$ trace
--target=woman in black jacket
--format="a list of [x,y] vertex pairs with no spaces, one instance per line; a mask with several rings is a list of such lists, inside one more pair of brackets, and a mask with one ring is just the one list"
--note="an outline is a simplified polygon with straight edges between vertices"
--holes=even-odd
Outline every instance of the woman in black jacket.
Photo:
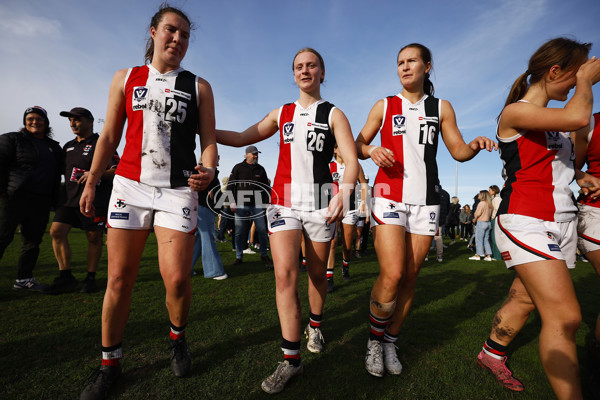
[[18,273],[13,288],[39,291],[46,287],[33,277],[33,270],[39,254],[39,247],[48,222],[50,209],[56,204],[60,180],[62,150],[58,142],[50,138],[51,132],[46,110],[38,106],[26,109],[23,118],[24,127],[20,131],[7,133],[0,136],[0,259],[13,239],[17,226],[21,226],[22,243],[18,263]]

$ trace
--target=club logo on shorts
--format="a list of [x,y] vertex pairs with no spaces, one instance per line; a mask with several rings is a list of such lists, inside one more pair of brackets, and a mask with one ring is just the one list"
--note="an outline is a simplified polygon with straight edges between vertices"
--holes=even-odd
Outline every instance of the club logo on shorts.
[[189,220],[190,220],[190,212],[191,212],[190,208],[186,207],[183,207],[182,210],[182,214],[184,219]]
[[435,221],[436,217],[436,212],[430,212],[430,221]]
[[278,211],[273,214],[273,219],[279,219],[281,217],[281,213]]
[[397,136],[406,134],[405,116],[401,115],[395,115],[393,116],[392,117],[392,136]]
[[143,110],[147,108],[147,101],[148,87],[138,86],[133,88],[132,109],[134,111]]
[[389,203],[387,207],[388,208],[391,210],[395,210],[396,209],[396,205],[393,203]]
[[288,122],[283,125],[282,132],[284,140],[284,144],[290,143],[294,141],[294,122]]
[[117,199],[116,203],[115,204],[115,208],[120,209],[122,209],[126,207],[126,205],[125,200],[121,199]]

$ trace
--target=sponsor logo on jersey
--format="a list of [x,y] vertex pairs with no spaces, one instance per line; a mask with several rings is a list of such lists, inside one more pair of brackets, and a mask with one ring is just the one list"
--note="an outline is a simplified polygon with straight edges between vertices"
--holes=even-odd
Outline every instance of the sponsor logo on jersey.
[[282,132],[284,140],[284,144],[290,143],[294,141],[294,122],[288,122],[283,125]]
[[147,108],[147,100],[148,88],[141,86],[137,86],[133,88],[132,109],[134,111],[143,110]]
[[326,124],[318,123],[314,122],[310,123],[310,122],[306,125],[310,127],[311,126],[315,128],[327,130],[329,129],[329,126]]
[[117,199],[116,203],[115,204],[115,208],[120,209],[122,209],[126,207],[126,205],[125,200],[121,199]]
[[417,111],[420,109],[413,107],[409,107],[409,111]]
[[560,251],[560,246],[558,244],[552,243],[554,244],[548,244],[548,247],[550,251]]
[[155,80],[156,81],[162,82],[166,82],[167,80],[164,78],[160,77],[156,77]]
[[419,116],[419,120],[425,120],[423,121],[438,123],[439,119],[438,117],[430,117],[424,116],[426,117],[421,116],[420,118]]
[[559,150],[563,148],[561,141],[560,133],[558,132],[545,132],[546,134],[547,148],[549,150]]
[[406,127],[405,123],[406,119],[405,116],[399,114],[397,115],[393,115],[392,118],[392,136],[397,136],[406,134]]
[[129,213],[115,212],[111,212],[110,215],[110,219],[119,220],[129,220]]
[[299,116],[309,116],[309,113],[300,113]]
[[191,96],[189,93],[175,89],[171,89],[171,93],[180,97],[182,97],[187,100],[191,100]]
[[399,213],[395,212],[384,212],[383,214],[383,218],[393,218],[398,219],[399,217]]
[[74,150],[74,147],[70,147],[66,149],[65,152],[68,152]]

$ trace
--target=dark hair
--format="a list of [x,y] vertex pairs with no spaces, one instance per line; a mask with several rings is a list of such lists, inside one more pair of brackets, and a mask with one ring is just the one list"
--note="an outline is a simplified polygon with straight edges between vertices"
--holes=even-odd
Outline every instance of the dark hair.
[[545,75],[552,66],[557,65],[564,71],[569,71],[578,68],[586,61],[591,47],[591,43],[580,43],[574,40],[562,37],[551,40],[542,45],[530,58],[526,72],[518,77],[512,86],[506,101],[504,107],[517,101],[523,98],[531,84],[535,84],[543,79]]
[[[398,51],[397,59],[402,51],[408,48],[415,48],[419,50],[421,58],[425,64],[430,63],[433,69],[433,64],[431,51],[425,46],[421,44],[417,43],[412,43],[405,46]],[[430,79],[430,73],[426,73],[423,88],[425,93],[432,96],[434,95],[434,86]]]
[[[304,52],[309,52],[314,54],[318,59],[322,70],[325,71],[325,67],[323,58],[320,54],[319,52],[312,48],[308,47],[305,48],[301,49],[295,54],[295,55],[292,62],[292,70],[294,70],[294,66],[295,58],[300,54]],[[320,79],[320,83],[323,83],[324,79]]]
[[[157,29],[159,24],[162,20],[165,14],[169,13],[173,13],[179,16],[185,20],[190,26],[190,30],[192,30],[193,26],[190,20],[184,12],[177,8],[171,6],[166,2],[161,4],[158,11],[154,14],[151,20],[150,25],[148,29],[150,31],[151,28]],[[144,63],[147,64],[151,63],[154,53],[154,42],[151,36],[147,39],[146,48],[144,59]]]
[[488,188],[494,191],[496,195],[500,193],[500,190],[498,186],[496,185],[492,185]]

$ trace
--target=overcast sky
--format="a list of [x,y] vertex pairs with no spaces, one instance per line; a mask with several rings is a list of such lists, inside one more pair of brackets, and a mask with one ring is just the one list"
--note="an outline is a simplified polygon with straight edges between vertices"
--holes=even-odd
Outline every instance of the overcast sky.
[[[170,3],[183,9],[196,25],[183,67],[211,82],[215,98],[217,128],[242,130],[263,118],[269,111],[299,98],[290,66],[297,50],[307,46],[316,48],[325,58],[326,75],[321,95],[340,108],[349,118],[355,138],[360,131],[373,104],[379,99],[402,91],[394,64],[398,50],[408,43],[419,42],[432,49],[434,69],[432,75],[436,96],[451,101],[456,113],[458,125],[466,142],[480,135],[495,138],[495,120],[515,79],[526,70],[529,56],[547,40],[560,35],[595,44],[590,54],[600,56],[600,0],[450,1],[409,2],[405,1],[308,0],[304,1],[260,0],[176,1]],[[0,45],[0,73],[4,94],[0,101],[0,133],[18,130],[22,125],[23,112],[28,106],[39,105],[47,109],[55,137],[62,145],[73,137],[66,118],[59,116],[59,112],[78,106],[89,108],[96,118],[95,130],[101,132],[110,82],[116,70],[142,64],[149,22],[161,1],[3,0],[0,4],[0,31],[4,33]],[[462,203],[471,202],[473,195],[493,184],[502,185],[501,164],[497,151],[490,154],[481,152],[474,160],[458,165],[458,195]],[[456,164],[440,140],[438,155],[441,184],[451,195],[455,194]],[[277,135],[256,145],[262,153],[259,160],[272,179],[277,165],[277,139]],[[232,167],[243,158],[243,149],[219,146],[221,177],[228,175]],[[373,182],[377,169],[369,159],[360,163]],[[600,97],[600,88],[594,87],[594,94]],[[551,102],[556,107],[565,105]]]

